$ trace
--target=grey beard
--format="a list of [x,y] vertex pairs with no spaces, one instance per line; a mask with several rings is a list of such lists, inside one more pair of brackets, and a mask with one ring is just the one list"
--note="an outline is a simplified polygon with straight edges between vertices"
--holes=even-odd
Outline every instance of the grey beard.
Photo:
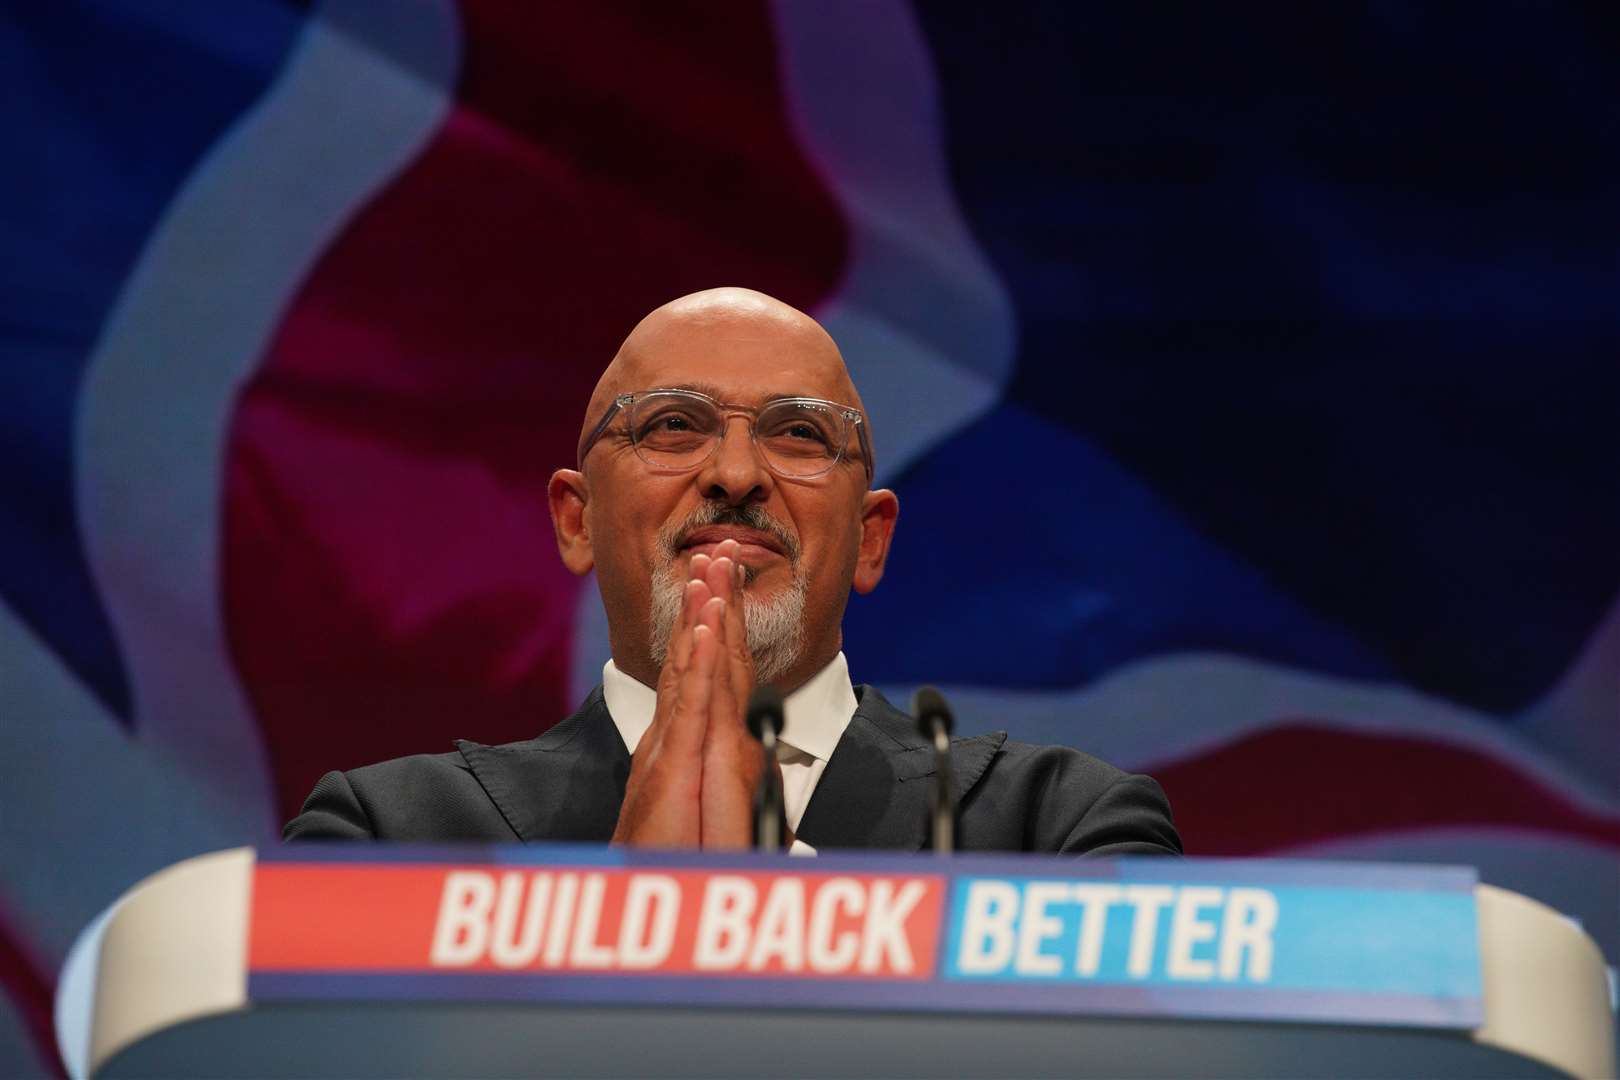
[[[803,622],[807,591],[806,581],[795,571],[790,587],[779,595],[766,599],[743,593],[743,615],[748,647],[754,661],[756,685],[766,685],[774,682],[798,661],[803,647]],[[653,579],[650,613],[651,659],[660,669],[666,661],[670,634],[680,614],[686,583],[680,580],[672,560]]]

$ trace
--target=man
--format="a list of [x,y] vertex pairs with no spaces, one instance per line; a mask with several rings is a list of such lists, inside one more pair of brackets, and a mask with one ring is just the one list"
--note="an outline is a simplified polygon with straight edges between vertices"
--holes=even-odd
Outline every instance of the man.
[[[869,687],[852,687],[841,650],[841,621],[850,590],[869,593],[881,579],[899,511],[894,493],[870,488],[873,463],[866,416],[835,343],[813,319],[781,302],[747,289],[716,289],[681,298],[651,313],[632,331],[602,376],[586,413],[576,468],[557,471],[547,490],[562,561],[577,575],[595,571],[608,619],[612,657],[582,709],[536,739],[500,747],[458,741],[456,753],[402,759],[323,777],[284,835],[432,841],[589,841],[643,846],[736,849],[750,845],[754,795],[763,778],[761,748],[744,727],[744,706],[756,684],[771,684],[787,695],[781,769],[787,821],[798,853],[851,847],[920,848],[925,840],[933,754],[910,720]],[[1181,846],[1160,787],[1073,750],[1013,743],[1001,732],[954,742],[961,848],[1109,854],[1179,852]]]

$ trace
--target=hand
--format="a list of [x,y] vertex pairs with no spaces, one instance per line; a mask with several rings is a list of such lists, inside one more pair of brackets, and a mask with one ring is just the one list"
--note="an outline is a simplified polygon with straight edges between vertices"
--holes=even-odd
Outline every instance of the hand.
[[718,544],[712,562],[699,555],[693,559],[693,577],[701,576],[712,595],[704,610],[713,613],[719,644],[710,699],[709,720],[702,751],[701,822],[700,841],[703,848],[742,850],[752,846],[754,798],[763,773],[762,746],[747,730],[745,712],[754,687],[754,664],[748,647],[743,607],[744,570],[737,558],[739,546],[734,540]]
[[[720,657],[719,635],[709,602],[714,598],[705,581],[696,578],[687,584],[680,613],[672,630],[664,665],[659,677],[654,718],[635,751],[612,843],[650,847],[697,847],[701,841],[700,823],[703,749],[709,721],[715,671]],[[708,623],[702,620],[706,608],[712,612]]]

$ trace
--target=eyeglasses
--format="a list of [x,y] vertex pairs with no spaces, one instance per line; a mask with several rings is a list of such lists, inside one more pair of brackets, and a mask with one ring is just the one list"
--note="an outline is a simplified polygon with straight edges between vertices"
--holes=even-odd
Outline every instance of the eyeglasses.
[[579,446],[579,464],[621,411],[626,414],[629,438],[636,456],[653,469],[668,472],[692,471],[712,457],[724,439],[729,416],[744,415],[751,419],[751,437],[770,470],[791,479],[811,479],[827,474],[843,459],[852,428],[858,437],[868,485],[873,479],[872,453],[863,415],[857,409],[820,399],[800,397],[776,399],[759,408],[721,403],[706,395],[688,390],[661,389],[619,395]]

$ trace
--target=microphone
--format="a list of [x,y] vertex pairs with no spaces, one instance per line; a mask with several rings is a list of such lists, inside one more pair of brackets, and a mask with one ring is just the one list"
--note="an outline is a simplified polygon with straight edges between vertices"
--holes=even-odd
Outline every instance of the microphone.
[[953,716],[942,694],[935,687],[923,686],[916,691],[912,700],[912,710],[916,718],[919,734],[933,746],[935,761],[935,780],[931,790],[930,813],[932,848],[936,854],[947,855],[954,851],[956,826],[954,810],[954,776],[950,759],[950,734],[953,727]]
[[754,811],[755,824],[754,831],[756,849],[767,852],[781,851],[785,822],[784,799],[776,766],[777,740],[784,723],[784,702],[781,694],[771,686],[759,686],[751,694],[746,713],[746,719],[749,731],[762,745],[764,772],[755,796]]

